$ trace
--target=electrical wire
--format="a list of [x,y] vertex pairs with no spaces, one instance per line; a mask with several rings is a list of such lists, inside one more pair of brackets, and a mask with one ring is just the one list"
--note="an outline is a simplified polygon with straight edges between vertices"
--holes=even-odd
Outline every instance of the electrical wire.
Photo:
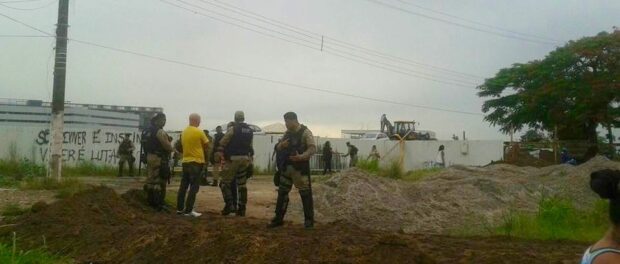
[[[217,0],[210,0],[219,3],[217,4],[203,0],[197,0],[203,3],[207,4],[253,19],[294,32],[305,37],[320,40],[324,37],[324,44],[328,47],[332,45],[338,46],[350,50],[354,50],[371,56],[375,56],[400,63],[418,67],[428,68],[431,70],[441,72],[445,74],[450,74],[475,80],[486,78],[481,76],[457,71],[420,62],[388,54],[384,52],[374,50],[330,37],[305,29],[285,23],[245,9]],[[331,43],[329,40],[333,41],[335,43]]]
[[[363,64],[382,69],[388,71],[440,83],[459,86],[467,88],[471,88],[477,86],[477,83],[469,83],[462,80],[450,79],[443,77],[430,75],[430,74],[403,68],[399,66],[380,62],[353,54],[336,48],[332,48],[333,52],[329,52],[329,54],[342,58],[356,62],[364,61]],[[250,30],[256,33],[265,35],[302,46],[310,48],[314,50],[319,50],[319,48],[312,47],[306,44],[300,44],[299,42],[293,41],[252,29],[211,16],[195,10],[171,3],[166,0],[160,0],[160,1],[184,10],[213,19],[228,24],[240,27],[244,29]],[[297,38],[288,34],[277,31],[251,23],[240,19],[235,19],[241,22],[269,31],[277,33],[285,36],[290,37],[302,42],[306,42],[312,44],[316,44],[303,39]],[[210,12],[212,11],[195,5],[189,4],[185,1],[181,0],[176,0],[176,1]],[[441,79],[446,79],[450,81],[444,81]],[[356,59],[350,57],[352,57],[358,58]]]
[[57,0],[54,0],[42,6],[33,8],[22,8],[14,7],[7,5],[4,3],[0,3],[0,6],[2,6],[6,8],[22,11],[30,11],[42,9],[48,7],[57,2]]
[[[406,103],[385,99],[376,98],[348,93],[313,87],[284,81],[275,80],[267,78],[225,70],[180,61],[133,51],[109,46],[72,38],[66,38],[70,41],[81,44],[119,52],[161,61],[209,71],[216,72],[232,76],[272,83],[304,90],[355,98],[370,101],[390,104],[422,109],[478,116],[484,116],[481,113],[457,110],[452,109],[428,106]],[[0,13],[1,16],[22,25],[47,35],[50,36],[54,36],[52,34],[4,14]]]
[[499,32],[487,30],[459,23],[444,19],[431,16],[399,7],[379,1],[375,0],[366,0],[366,1],[388,8],[392,9],[415,16],[422,17],[428,19],[445,23],[451,25],[471,30],[494,35],[506,38],[509,38],[529,42],[541,44],[552,45],[559,45],[560,43],[549,41],[538,40],[530,38],[516,36]]

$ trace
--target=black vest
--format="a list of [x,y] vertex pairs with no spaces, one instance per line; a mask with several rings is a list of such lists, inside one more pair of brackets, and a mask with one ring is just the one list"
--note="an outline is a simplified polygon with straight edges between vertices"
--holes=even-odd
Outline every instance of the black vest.
[[236,123],[233,127],[234,131],[233,135],[227,146],[226,145],[225,153],[227,157],[234,156],[246,156],[250,154],[251,150],[251,145],[253,137],[253,132],[251,128],[245,123]]
[[143,149],[144,149],[145,153],[150,154],[162,155],[166,152],[165,151],[161,143],[157,137],[157,132],[161,129],[154,126],[150,126],[149,128],[145,129],[142,133],[141,141]]
[[304,153],[308,149],[307,143],[303,143],[303,135],[307,128],[307,127],[301,124],[301,128],[296,132],[287,131],[284,136],[282,140],[289,140],[289,147],[282,151],[285,157],[286,157],[285,161],[286,165],[291,165],[297,170],[301,171],[303,175],[310,175],[310,162],[309,160],[293,162],[288,157],[293,156]]

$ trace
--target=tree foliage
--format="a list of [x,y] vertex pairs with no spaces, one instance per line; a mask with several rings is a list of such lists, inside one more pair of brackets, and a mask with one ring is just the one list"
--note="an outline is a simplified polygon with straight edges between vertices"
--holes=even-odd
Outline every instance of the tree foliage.
[[596,129],[599,124],[618,126],[620,117],[620,30],[616,29],[612,33],[602,32],[593,37],[586,37],[576,41],[571,41],[548,54],[544,59],[532,61],[524,64],[518,63],[509,68],[501,69],[493,78],[487,79],[478,88],[480,97],[489,98],[483,105],[482,110],[486,114],[485,120],[496,126],[504,133],[509,133],[512,129],[520,130],[526,127],[548,131],[554,133],[557,125],[559,139],[565,140],[585,140],[596,141]]

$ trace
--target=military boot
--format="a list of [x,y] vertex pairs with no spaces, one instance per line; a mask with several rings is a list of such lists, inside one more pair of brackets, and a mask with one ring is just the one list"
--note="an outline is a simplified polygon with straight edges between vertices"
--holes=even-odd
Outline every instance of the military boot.
[[238,202],[236,215],[239,216],[245,216],[247,200],[247,188],[239,188],[239,200]]
[[309,229],[313,228],[314,224],[314,217],[313,202],[312,191],[310,190],[301,190],[299,191],[301,198],[303,207],[304,215],[304,228]]
[[281,226],[284,224],[283,219],[286,213],[289,199],[288,198],[288,193],[284,191],[278,191],[278,193],[275,210],[275,216],[267,226],[269,228],[273,228]]
[[236,209],[233,203],[233,199],[232,194],[230,187],[230,184],[225,183],[221,183],[220,187],[225,204],[225,205],[221,212],[222,215],[228,215],[232,213],[235,213]]

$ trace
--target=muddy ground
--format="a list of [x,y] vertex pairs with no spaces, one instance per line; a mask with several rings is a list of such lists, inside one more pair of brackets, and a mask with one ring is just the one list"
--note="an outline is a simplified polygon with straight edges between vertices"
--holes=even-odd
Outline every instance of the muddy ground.
[[265,220],[254,217],[222,217],[208,209],[206,214],[196,219],[174,214],[154,212],[144,205],[144,198],[141,191],[130,191],[121,196],[112,189],[105,187],[95,187],[87,192],[47,205],[38,203],[32,212],[16,220],[15,225],[0,227],[0,236],[5,242],[10,240],[12,232],[16,232],[18,245],[23,248],[47,247],[52,252],[73,257],[78,263],[309,263],[576,263],[586,245],[572,242],[546,242],[517,240],[501,237],[477,237],[463,238],[435,235],[393,233],[367,230],[345,222],[321,223],[313,230],[305,230],[298,224],[289,222],[282,228],[270,230],[265,227]]

